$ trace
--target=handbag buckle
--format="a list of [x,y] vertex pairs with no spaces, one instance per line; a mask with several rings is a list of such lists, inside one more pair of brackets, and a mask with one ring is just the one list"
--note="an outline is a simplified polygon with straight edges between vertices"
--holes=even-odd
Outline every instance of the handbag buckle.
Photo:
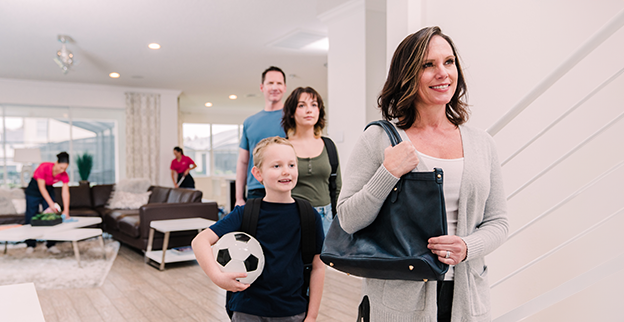
[[440,168],[434,168],[434,172],[435,178],[436,183],[441,184],[443,183],[443,170]]
[[402,188],[403,179],[400,179],[392,190],[390,196],[391,202],[393,203],[397,201],[399,193],[401,192]]

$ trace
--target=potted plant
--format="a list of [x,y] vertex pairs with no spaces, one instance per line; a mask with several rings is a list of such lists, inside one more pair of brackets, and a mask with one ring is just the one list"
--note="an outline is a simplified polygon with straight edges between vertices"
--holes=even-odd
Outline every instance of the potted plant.
[[87,152],[85,152],[81,155],[78,155],[77,159],[76,157],[76,162],[78,169],[79,175],[81,179],[80,184],[88,184],[88,179],[93,166],[93,156]]

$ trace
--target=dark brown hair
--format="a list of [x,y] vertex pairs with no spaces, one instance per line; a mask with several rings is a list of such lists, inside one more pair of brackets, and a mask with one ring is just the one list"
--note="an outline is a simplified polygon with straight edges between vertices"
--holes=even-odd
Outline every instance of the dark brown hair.
[[69,154],[64,151],[56,155],[57,159],[57,163],[64,163],[69,164]]
[[280,72],[283,76],[283,80],[285,85],[286,83],[286,79],[285,74],[279,67],[273,66],[271,66],[264,71],[263,71],[262,75],[261,84],[263,84],[265,80],[266,74],[271,71],[273,71]]
[[419,116],[415,103],[418,99],[418,87],[427,51],[432,36],[440,36],[448,42],[452,49],[458,74],[456,91],[450,101],[446,106],[446,115],[449,121],[457,126],[466,122],[469,115],[468,105],[465,98],[467,91],[465,80],[456,49],[450,37],[442,33],[441,29],[436,26],[423,28],[417,32],[406,37],[398,46],[393,56],[387,79],[378,100],[378,106],[381,110],[384,119],[389,120],[396,118],[400,119],[397,126],[402,129],[410,128]]
[[292,135],[296,129],[296,123],[294,117],[299,102],[300,96],[304,93],[310,94],[311,98],[317,101],[319,110],[319,116],[314,128],[315,136],[320,137],[322,131],[325,126],[325,114],[323,101],[320,95],[317,91],[310,87],[298,87],[289,95],[284,104],[283,111],[283,117],[281,123],[287,136]]

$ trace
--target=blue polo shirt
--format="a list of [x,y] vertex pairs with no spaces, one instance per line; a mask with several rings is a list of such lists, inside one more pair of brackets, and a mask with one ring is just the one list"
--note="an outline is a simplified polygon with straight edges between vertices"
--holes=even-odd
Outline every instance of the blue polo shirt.
[[[257,225],[256,238],[262,246],[265,258],[265,265],[262,273],[254,283],[244,291],[234,293],[228,304],[229,310],[265,317],[283,317],[296,315],[307,311],[307,300],[302,296],[303,276],[303,263],[301,251],[301,226],[299,213],[296,203],[273,203],[262,201]],[[237,206],[232,212],[210,227],[219,237],[230,232],[241,230],[244,206]],[[315,210],[316,222],[316,254],[320,254],[324,239],[322,222],[319,214]]]
[[259,141],[265,138],[276,136],[284,137],[286,136],[281,123],[283,112],[282,108],[281,110],[269,111],[263,110],[247,118],[243,124],[243,132],[241,137],[240,148],[249,151],[249,155],[250,155],[247,172],[247,190],[264,188],[264,186],[250,173],[253,166],[253,150]]

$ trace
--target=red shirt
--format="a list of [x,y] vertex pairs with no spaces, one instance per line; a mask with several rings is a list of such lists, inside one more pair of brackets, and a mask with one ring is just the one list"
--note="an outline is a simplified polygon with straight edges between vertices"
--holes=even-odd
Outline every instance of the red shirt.
[[64,183],[69,183],[69,178],[67,173],[63,172],[53,177],[53,167],[55,163],[49,162],[43,162],[38,166],[33,175],[33,178],[38,179],[44,179],[46,185],[50,186],[57,182],[61,181]]
[[178,161],[174,158],[171,163],[170,170],[174,170],[178,173],[182,173],[187,170],[190,166],[191,164],[195,164],[195,162],[189,157],[185,155],[182,155],[180,161]]

